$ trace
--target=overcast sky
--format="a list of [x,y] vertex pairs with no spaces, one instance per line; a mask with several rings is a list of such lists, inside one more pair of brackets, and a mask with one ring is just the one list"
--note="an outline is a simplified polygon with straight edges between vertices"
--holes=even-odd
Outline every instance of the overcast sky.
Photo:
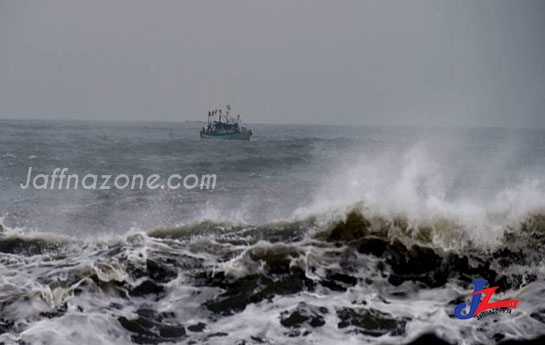
[[249,122],[282,122],[387,125],[444,125],[522,127],[545,127],[545,0],[499,1],[495,0],[465,1],[208,1],[8,1],[0,0],[0,118],[47,118],[180,121],[203,119],[208,109],[228,103]]

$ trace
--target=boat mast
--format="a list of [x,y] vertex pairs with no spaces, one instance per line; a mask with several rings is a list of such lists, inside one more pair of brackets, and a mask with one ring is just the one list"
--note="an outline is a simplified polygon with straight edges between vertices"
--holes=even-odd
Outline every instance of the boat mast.
[[226,121],[228,124],[229,120],[229,111],[231,110],[231,106],[230,105],[226,105]]

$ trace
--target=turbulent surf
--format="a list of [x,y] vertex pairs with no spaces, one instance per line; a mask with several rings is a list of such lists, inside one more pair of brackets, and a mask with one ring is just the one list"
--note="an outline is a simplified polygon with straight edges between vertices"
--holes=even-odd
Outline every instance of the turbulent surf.
[[[5,210],[0,235],[0,344],[379,344],[480,344],[542,342],[545,336],[545,204],[542,171],[545,160],[540,144],[545,137],[540,131],[498,133],[491,129],[476,133],[423,132],[406,129],[287,128],[271,126],[255,132],[272,134],[249,142],[228,142],[228,148],[194,138],[196,125],[181,125],[176,133],[161,124],[127,125],[113,130],[103,124],[89,124],[79,147],[73,145],[81,124],[63,123],[63,137],[48,137],[46,123],[5,123],[3,165],[5,192],[0,205]],[[77,162],[73,169],[109,168],[118,172],[155,167],[161,173],[175,173],[177,169],[216,170],[218,189],[214,191],[33,191],[19,191],[16,184],[31,163],[38,170],[51,171],[51,160],[60,165]],[[498,287],[493,299],[515,299],[521,301],[511,314],[489,314],[479,319],[459,320],[453,314],[455,306],[470,302],[474,279],[486,279],[489,287]],[[35,125],[35,142],[18,142],[18,133]],[[91,152],[89,162],[75,159]],[[494,152],[500,144],[509,154]],[[127,157],[115,161],[121,151]]]

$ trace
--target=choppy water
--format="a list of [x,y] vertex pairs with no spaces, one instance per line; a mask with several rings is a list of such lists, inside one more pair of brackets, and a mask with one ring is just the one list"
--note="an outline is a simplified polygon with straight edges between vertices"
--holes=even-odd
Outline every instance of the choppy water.
[[[545,130],[371,128],[282,126],[262,125],[251,126],[255,134],[251,142],[211,142],[198,140],[199,123],[125,123],[5,120],[0,122],[0,211],[4,217],[0,240],[0,344],[162,344],[335,344],[435,342],[485,344],[545,337],[545,248]],[[30,165],[34,173],[51,174],[54,168],[68,168],[70,173],[87,174],[217,174],[217,190],[21,190]],[[519,298],[519,306],[509,314],[490,315],[482,319],[458,320],[453,316],[454,306],[469,299],[473,279],[487,279],[490,286],[500,286],[493,299]]]

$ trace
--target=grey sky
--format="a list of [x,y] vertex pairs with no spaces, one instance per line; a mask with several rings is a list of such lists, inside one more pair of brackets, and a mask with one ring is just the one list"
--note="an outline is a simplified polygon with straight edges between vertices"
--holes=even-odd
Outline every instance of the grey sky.
[[174,121],[202,119],[210,107],[229,104],[249,122],[286,122],[405,125],[444,125],[545,127],[545,1],[297,1],[73,1],[0,1],[0,117],[138,120],[161,120]]

